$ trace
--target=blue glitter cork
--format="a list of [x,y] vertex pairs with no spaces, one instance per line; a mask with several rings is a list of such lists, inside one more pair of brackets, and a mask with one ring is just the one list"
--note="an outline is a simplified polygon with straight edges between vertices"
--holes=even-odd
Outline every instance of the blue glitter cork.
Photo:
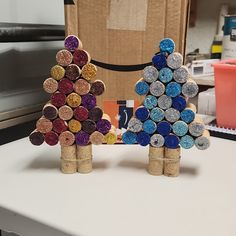
[[161,134],[163,136],[169,135],[169,134],[171,131],[171,124],[169,122],[165,121],[162,121],[158,123],[157,126],[157,133]]
[[157,70],[159,70],[165,67],[166,67],[167,63],[165,54],[163,53],[159,53],[157,54],[152,58],[152,62],[154,66],[155,66]]
[[173,133],[180,137],[185,135],[188,131],[188,125],[183,121],[176,121],[172,126]]
[[143,131],[137,134],[137,136],[136,141],[142,146],[147,146],[150,142],[150,138],[149,134]]
[[173,98],[172,99],[172,107],[176,109],[177,110],[181,111],[186,108],[186,103],[187,105],[186,99],[182,96],[178,96]]
[[165,52],[169,54],[173,53],[175,48],[175,44],[173,40],[170,38],[164,38],[160,43],[159,48],[160,46],[160,51],[163,52]]
[[146,95],[149,91],[149,85],[144,81],[138,81],[135,86],[135,92],[139,95]]
[[181,94],[181,85],[175,82],[169,82],[171,83],[167,84],[166,89],[166,95],[171,97],[175,97]]
[[146,120],[143,124],[143,129],[146,133],[151,134],[152,134],[156,131],[157,127],[156,123],[154,121],[150,120]]
[[171,69],[167,67],[163,68],[159,71],[159,78],[161,82],[166,83],[167,83],[171,81],[173,77],[173,73]]
[[180,146],[185,149],[189,149],[193,147],[194,145],[194,140],[190,135],[186,135],[182,137],[181,136],[180,142]]
[[127,132],[123,133],[122,137],[122,141],[126,144],[132,144],[136,143],[137,134],[133,132],[129,131],[125,131]]
[[157,107],[156,107],[152,109],[150,113],[150,117],[153,121],[158,122],[164,119],[164,111],[161,109]]
[[192,122],[193,121],[195,117],[195,113],[190,109],[187,108],[183,110],[180,114],[181,119],[185,122],[188,123]]
[[135,114],[136,118],[140,120],[140,121],[144,121],[148,119],[150,111],[149,113],[149,111],[146,107],[142,106],[141,106],[136,109]]
[[143,104],[147,109],[152,109],[157,106],[157,98],[155,96],[149,95],[145,97]]
[[166,136],[165,139],[165,146],[168,148],[174,149],[177,148],[180,142],[180,140],[177,136],[173,134],[170,134]]

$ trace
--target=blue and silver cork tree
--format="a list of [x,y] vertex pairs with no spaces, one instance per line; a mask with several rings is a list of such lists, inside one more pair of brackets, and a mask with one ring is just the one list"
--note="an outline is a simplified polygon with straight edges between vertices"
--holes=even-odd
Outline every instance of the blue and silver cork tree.
[[142,78],[135,84],[135,90],[137,94],[144,97],[142,105],[135,110],[135,117],[131,118],[129,122],[127,131],[122,135],[122,139],[125,144],[139,144],[143,146],[149,145],[149,156],[148,173],[155,175],[178,176],[180,167],[180,148],[189,149],[195,146],[202,151],[210,146],[209,133],[205,128],[203,121],[196,115],[196,108],[194,104],[188,103],[188,99],[195,97],[198,93],[198,85],[190,78],[188,70],[183,64],[183,56],[179,53],[175,51],[175,44],[173,40],[169,38],[164,38],[159,45],[159,52],[154,55],[152,59],[152,65],[148,66],[144,68]]

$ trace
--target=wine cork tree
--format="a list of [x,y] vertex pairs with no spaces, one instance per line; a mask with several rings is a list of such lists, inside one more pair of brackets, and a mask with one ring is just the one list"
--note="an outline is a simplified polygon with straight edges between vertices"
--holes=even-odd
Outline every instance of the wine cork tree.
[[104,83],[100,80],[95,79],[97,70],[96,66],[90,63],[91,58],[88,52],[82,49],[82,43],[79,38],[73,35],[68,35],[64,41],[65,48],[57,52],[56,57],[57,65],[53,66],[50,71],[51,77],[46,79],[43,84],[44,91],[50,94],[50,101],[44,107],[42,111],[42,117],[37,121],[35,130],[28,136],[31,143],[38,146],[44,143],[53,146],[59,143],[61,146],[61,171],[64,173],[73,173],[77,172],[84,173],[88,173],[92,171],[92,144],[97,145],[104,143],[112,144],[116,142],[116,135],[113,130],[108,116],[104,114],[102,109],[96,105],[96,97],[104,93],[105,89]]
[[183,64],[183,58],[180,53],[174,52],[175,44],[173,40],[169,38],[164,38],[159,45],[160,52],[154,55],[152,59],[152,65],[148,66],[144,68],[142,78],[136,83],[135,88],[136,93],[144,97],[142,106],[138,107],[135,112],[135,117],[131,118],[129,122],[127,131],[122,135],[122,139],[125,144],[133,144],[137,143],[143,146],[149,145],[149,157],[148,172],[153,175],[178,176],[180,167],[180,148],[190,149],[195,145],[198,149],[203,150],[208,148],[210,144],[209,133],[205,128],[203,121],[196,115],[196,108],[194,104],[188,103],[188,99],[196,96],[198,92],[198,85],[190,78],[188,70]]

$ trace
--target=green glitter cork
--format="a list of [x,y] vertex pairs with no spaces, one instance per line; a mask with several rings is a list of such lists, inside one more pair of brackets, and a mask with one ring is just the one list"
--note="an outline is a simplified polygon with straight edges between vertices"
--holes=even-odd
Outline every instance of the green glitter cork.
[[164,95],[165,89],[164,83],[163,85],[160,81],[156,81],[152,83],[151,82],[150,89],[150,93],[155,96],[161,96],[163,93]]
[[180,53],[176,52],[175,52],[171,54],[167,57],[167,63],[168,67],[170,67],[172,69],[177,69],[181,67],[183,63],[183,57]]
[[129,122],[128,123],[128,130],[129,130],[136,133],[141,131],[142,129],[143,123],[139,120],[136,118],[131,118]]
[[143,78],[146,82],[151,83],[157,80],[159,73],[157,69],[153,66],[148,66],[144,68],[143,73]]

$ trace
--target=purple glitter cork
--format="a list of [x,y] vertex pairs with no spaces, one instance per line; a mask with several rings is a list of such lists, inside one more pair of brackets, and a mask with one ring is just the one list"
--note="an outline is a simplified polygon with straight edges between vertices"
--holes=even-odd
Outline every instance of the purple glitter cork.
[[82,106],[83,106],[89,110],[90,110],[96,106],[96,97],[94,95],[87,93],[89,94],[87,94],[83,96],[82,97],[82,103],[81,101]]
[[70,50],[68,51],[73,51],[78,48],[79,48],[80,41],[79,41],[78,37],[77,37],[73,35],[70,35],[66,37],[64,44],[66,49]]
[[111,128],[111,124],[110,121],[109,121],[105,119],[102,119],[98,121],[97,124],[97,131],[102,132],[100,133],[105,134],[109,132]]
[[89,139],[90,135],[87,133],[83,131],[79,131],[75,136],[76,136],[76,144],[80,146],[84,146],[88,145],[89,141]]

